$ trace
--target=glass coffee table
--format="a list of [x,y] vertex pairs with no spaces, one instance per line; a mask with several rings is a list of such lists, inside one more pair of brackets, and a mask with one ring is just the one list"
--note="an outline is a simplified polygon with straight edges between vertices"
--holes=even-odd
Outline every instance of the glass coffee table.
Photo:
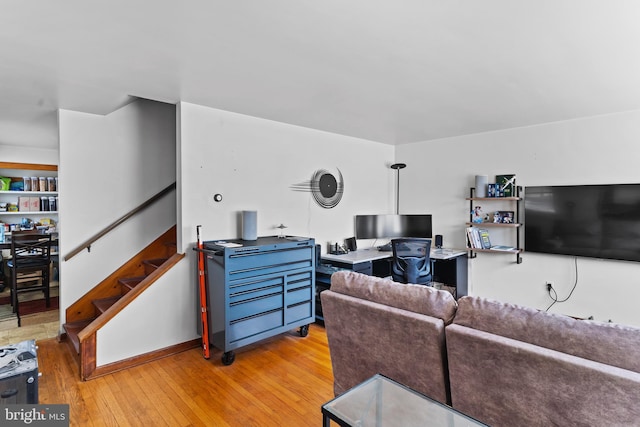
[[349,427],[367,427],[371,426],[380,427],[386,426],[419,427],[441,426],[450,427],[487,426],[482,423],[457,411],[450,407],[425,396],[380,374],[376,374],[371,378],[332,400],[322,406],[323,422],[323,427],[329,427],[331,420],[342,426]]

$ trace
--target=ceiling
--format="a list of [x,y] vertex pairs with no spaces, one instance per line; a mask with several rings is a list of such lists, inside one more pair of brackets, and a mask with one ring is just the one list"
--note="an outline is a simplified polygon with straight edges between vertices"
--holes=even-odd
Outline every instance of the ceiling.
[[640,109],[640,2],[636,0],[346,0],[195,0],[184,2],[166,0],[52,1],[48,0],[0,1],[0,144],[57,147],[57,121],[55,111],[59,108],[106,115],[135,97],[173,103],[183,101],[389,144],[400,144]]

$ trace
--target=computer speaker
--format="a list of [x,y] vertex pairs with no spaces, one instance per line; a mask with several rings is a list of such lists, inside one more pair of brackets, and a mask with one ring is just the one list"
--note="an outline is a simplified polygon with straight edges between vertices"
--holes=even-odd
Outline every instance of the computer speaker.
[[443,246],[443,236],[441,235],[435,235],[435,247],[438,248],[442,248]]
[[257,211],[242,211],[242,240],[248,240],[250,241],[257,240]]
[[355,237],[351,237],[346,239],[345,240],[345,245],[348,251],[353,251],[357,250],[357,246],[356,239]]

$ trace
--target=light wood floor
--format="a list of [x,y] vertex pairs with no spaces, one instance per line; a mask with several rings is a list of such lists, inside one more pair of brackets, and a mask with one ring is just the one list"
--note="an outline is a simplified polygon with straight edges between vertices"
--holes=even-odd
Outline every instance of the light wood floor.
[[70,422],[72,426],[301,426],[322,426],[321,405],[333,398],[333,379],[325,329],[321,326],[312,324],[307,337],[302,338],[295,330],[237,350],[235,362],[229,366],[223,366],[220,360],[222,352],[213,348],[210,360],[203,359],[201,348],[197,348],[137,367],[85,382],[79,380],[78,369],[66,344],[50,339],[37,341],[39,369],[42,374],[39,381],[39,404],[70,403]]
[[[59,320],[59,310],[54,310],[26,315],[21,316],[21,326],[17,327],[17,320],[10,304],[0,305],[0,347],[31,339],[39,340],[40,339],[56,337],[60,329]],[[39,292],[35,292],[26,294],[19,296],[21,301],[44,298],[43,294]],[[57,282],[51,282],[51,297],[58,296],[59,287]],[[4,291],[0,293],[0,297],[9,297],[10,293],[9,288],[5,287]]]
[[17,328],[17,322],[14,321],[9,328],[4,328],[3,322],[0,322],[0,347],[20,342],[26,340],[34,339],[37,340],[49,338],[54,338],[58,335],[59,329],[59,310],[53,310],[47,312],[30,315],[22,317],[22,326]]

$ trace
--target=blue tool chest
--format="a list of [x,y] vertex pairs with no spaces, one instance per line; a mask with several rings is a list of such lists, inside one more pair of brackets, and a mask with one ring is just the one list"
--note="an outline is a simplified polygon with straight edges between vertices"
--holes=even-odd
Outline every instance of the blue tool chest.
[[256,241],[232,240],[204,242],[203,252],[206,256],[206,276],[209,313],[209,335],[211,344],[223,351],[222,362],[228,366],[236,359],[233,350],[298,327],[301,336],[307,336],[309,324],[315,321],[315,239],[303,237],[260,237]]

